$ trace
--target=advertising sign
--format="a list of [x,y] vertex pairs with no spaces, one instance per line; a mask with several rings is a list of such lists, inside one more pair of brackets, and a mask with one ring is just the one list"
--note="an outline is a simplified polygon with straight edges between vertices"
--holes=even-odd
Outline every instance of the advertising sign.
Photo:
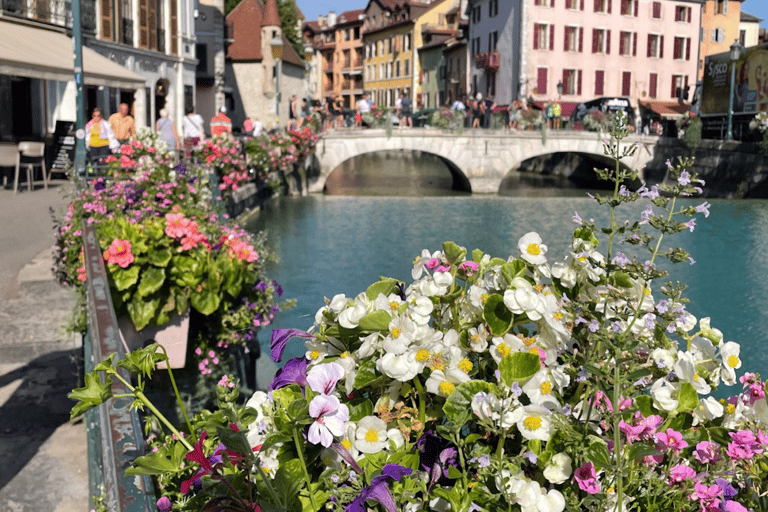
[[[768,111],[768,45],[762,45],[748,48],[742,53],[742,57],[735,64],[735,79],[733,92],[733,110],[735,114],[753,114],[759,111]],[[731,64],[729,52],[710,56],[706,58],[704,71],[701,110],[702,115],[727,115],[729,106],[731,69]]]

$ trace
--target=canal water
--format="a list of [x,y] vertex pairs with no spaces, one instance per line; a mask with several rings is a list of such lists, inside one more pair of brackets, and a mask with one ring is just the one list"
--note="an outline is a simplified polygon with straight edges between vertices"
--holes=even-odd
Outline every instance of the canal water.
[[[506,257],[515,253],[518,239],[528,231],[537,231],[549,247],[548,258],[551,263],[564,255],[575,227],[571,219],[575,211],[584,218],[594,218],[598,225],[608,224],[608,210],[599,206],[582,191],[566,190],[559,196],[550,188],[545,193],[530,197],[460,195],[443,197],[407,197],[313,196],[301,198],[283,198],[264,210],[250,230],[268,230],[271,245],[282,260],[270,272],[285,288],[285,297],[297,299],[298,305],[284,314],[270,327],[309,329],[315,313],[324,303],[322,299],[340,293],[353,297],[383,275],[410,282],[411,261],[424,249],[438,250],[444,240],[452,240],[470,250],[477,248],[494,256]],[[686,231],[665,240],[688,251],[697,263],[673,265],[668,279],[688,284],[689,310],[698,317],[709,316],[713,326],[720,328],[727,339],[742,344],[743,371],[756,371],[768,377],[768,202],[711,200],[711,214],[708,218],[698,215],[695,233]],[[621,210],[622,217],[635,220],[646,206],[636,203]],[[302,343],[297,339],[288,344],[287,357],[304,353]],[[267,355],[270,331],[268,327],[260,336]]]

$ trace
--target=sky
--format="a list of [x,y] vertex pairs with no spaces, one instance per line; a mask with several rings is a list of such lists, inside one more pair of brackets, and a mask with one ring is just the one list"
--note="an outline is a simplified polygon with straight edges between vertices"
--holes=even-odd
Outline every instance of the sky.
[[[348,10],[365,8],[369,0],[296,0],[297,4],[304,14],[307,20],[316,20],[319,14],[326,14],[332,10],[338,14]],[[744,0],[742,3],[742,10],[764,19],[760,26],[768,29],[768,0]]]

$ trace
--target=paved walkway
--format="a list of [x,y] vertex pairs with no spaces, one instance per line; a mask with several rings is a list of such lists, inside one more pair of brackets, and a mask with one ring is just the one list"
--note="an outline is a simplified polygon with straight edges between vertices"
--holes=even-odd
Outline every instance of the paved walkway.
[[68,202],[62,193],[64,181],[55,180],[50,188],[15,193],[0,187],[0,461],[0,512],[83,512],[91,509],[88,480],[85,429],[82,422],[69,423],[70,400],[65,396],[78,382],[77,355],[81,346],[78,338],[64,335],[62,328],[73,305],[73,295],[54,281],[51,271],[54,230],[50,209],[62,211]]

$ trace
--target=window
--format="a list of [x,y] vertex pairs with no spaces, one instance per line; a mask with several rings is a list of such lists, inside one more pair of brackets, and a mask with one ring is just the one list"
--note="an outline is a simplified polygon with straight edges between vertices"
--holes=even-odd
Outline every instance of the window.
[[497,16],[498,15],[499,7],[499,0],[490,0],[489,5],[489,17],[492,18]]
[[610,54],[610,39],[611,31],[604,29],[593,29],[592,34],[592,53],[599,53]]
[[481,53],[480,49],[480,45],[481,39],[478,35],[478,37],[473,38],[471,42],[471,56],[473,57],[478,54]]
[[611,8],[612,0],[594,0],[594,13],[611,13]]
[[595,85],[594,96],[604,96],[604,70],[595,70]]
[[536,50],[554,50],[554,28],[552,25],[541,23],[536,23],[534,26],[534,37],[533,48]]
[[494,31],[490,33],[489,32],[488,48],[488,52],[491,53],[496,51],[497,49],[498,37],[498,31]]
[[409,76],[410,74],[410,59],[405,59],[404,64],[404,74],[405,76]]
[[691,38],[675,37],[674,40],[674,49],[673,58],[681,60],[683,59],[690,60],[691,42]]
[[549,69],[541,67],[537,69],[537,84],[536,88],[535,93],[541,95],[547,94],[548,70]]
[[621,95],[626,97],[630,96],[631,92],[631,72],[626,71],[622,73],[622,84]]
[[410,51],[411,49],[410,38],[410,34],[405,34],[404,36],[403,51]]
[[657,1],[654,1],[652,5],[652,18],[655,19],[661,19],[661,11],[662,9],[661,2]]
[[712,31],[711,38],[711,42],[720,43],[724,43],[725,39],[724,29],[720,28],[713,28]]
[[496,96],[496,72],[489,69],[486,73],[486,96]]
[[742,46],[746,46],[746,30],[742,29],[740,29],[739,34],[739,41]]
[[675,10],[675,22],[682,22],[691,23],[691,15],[692,11],[691,7],[685,6],[677,6]]
[[647,57],[658,58],[663,58],[663,44],[664,36],[657,34],[649,34],[648,38]]
[[674,99],[687,99],[688,79],[688,75],[673,75],[672,80],[671,97]]
[[395,37],[391,36],[387,39],[387,52],[388,54],[392,54],[393,53],[394,45],[394,38]]
[[565,26],[564,46],[564,50],[574,52],[583,52],[583,27],[579,27]]
[[621,0],[621,9],[620,11],[621,15],[637,17],[638,13],[638,0]]
[[481,22],[481,8],[482,7],[478,6],[472,9],[471,17],[472,21],[473,24],[477,24]]
[[637,34],[632,32],[621,31],[619,44],[620,42],[619,54],[623,56],[636,56],[637,52]]
[[401,72],[400,74],[401,68],[401,64],[399,60],[396,62],[395,69],[395,76],[397,77],[401,76]]
[[649,98],[657,98],[658,79],[658,75],[655,73],[651,73],[649,81]]
[[728,0],[715,0],[715,14],[720,14],[727,15],[728,11]]
[[535,0],[535,5],[538,6],[547,6],[547,0]]
[[353,35],[355,40],[359,40],[360,38],[360,28],[359,26],[354,28]]
[[581,95],[582,75],[582,70],[567,69],[563,69],[563,77],[562,81],[563,87],[562,91],[563,95]]

